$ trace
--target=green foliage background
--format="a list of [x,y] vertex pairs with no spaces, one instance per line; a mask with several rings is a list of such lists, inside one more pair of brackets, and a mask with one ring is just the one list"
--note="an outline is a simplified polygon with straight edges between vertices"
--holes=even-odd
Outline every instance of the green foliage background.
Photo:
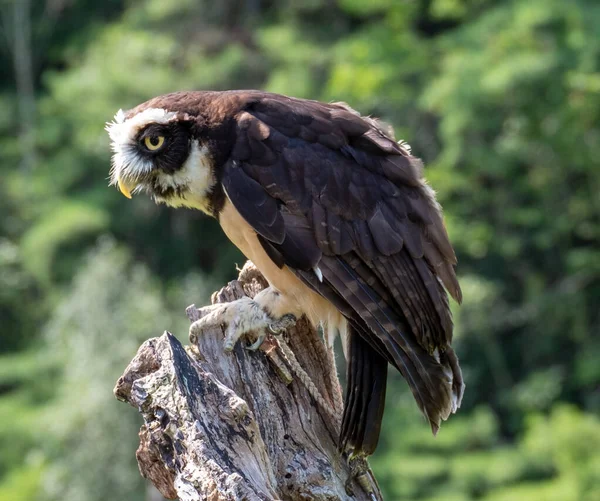
[[[234,264],[244,260],[222,235],[216,223],[196,213],[157,207],[143,197],[128,201],[106,185],[110,154],[104,125],[120,107],[125,109],[158,94],[179,89],[257,88],[321,100],[344,100],[363,113],[383,117],[426,163],[426,175],[437,190],[458,257],[465,304],[456,310],[456,343],[468,384],[464,406],[434,440],[399,376],[393,374],[381,444],[372,463],[388,500],[589,501],[600,499],[600,4],[594,0],[219,0],[114,0],[32,1],[26,12],[30,21],[34,110],[25,116],[16,82],[14,35],[21,29],[12,16],[21,0],[0,1],[3,24],[0,87],[0,501],[60,500],[65,501],[144,500],[148,495],[133,460],[138,422],[134,411],[113,400],[111,388],[141,341],[168,328],[185,334],[184,306],[207,301],[209,292],[235,275]],[[25,151],[22,139],[27,121],[31,121],[33,144]]]

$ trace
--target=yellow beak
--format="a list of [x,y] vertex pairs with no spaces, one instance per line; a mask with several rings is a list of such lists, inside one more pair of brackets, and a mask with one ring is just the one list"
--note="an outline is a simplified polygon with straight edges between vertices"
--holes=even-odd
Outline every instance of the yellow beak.
[[117,180],[118,187],[122,194],[129,199],[133,198],[132,197],[131,192],[129,188],[125,182],[119,177]]

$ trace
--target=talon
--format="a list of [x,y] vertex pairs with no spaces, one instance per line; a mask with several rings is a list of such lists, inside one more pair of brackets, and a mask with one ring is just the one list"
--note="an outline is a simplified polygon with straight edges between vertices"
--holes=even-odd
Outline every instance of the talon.
[[[258,350],[263,343],[266,337],[266,332],[262,331],[258,336],[256,341],[250,345],[246,346],[245,349],[249,351],[254,351]],[[269,328],[270,330],[270,325]]]
[[268,325],[268,329],[272,335],[277,335],[281,334],[282,329],[279,329],[281,328],[274,326],[277,324],[273,323],[269,323]]
[[268,327],[269,331],[274,335],[278,335],[295,324],[297,320],[294,314],[286,314],[278,320],[274,322],[269,324]]
[[[247,297],[243,297],[227,303],[219,303],[196,310],[192,308],[191,317],[195,320],[190,329],[190,336],[195,345],[199,334],[204,329],[218,325],[222,328],[226,325],[223,346],[224,352],[232,352],[239,339],[250,332],[258,333],[256,339],[252,344],[243,347],[250,351],[255,351],[259,349],[269,334],[276,335],[280,334],[295,323],[296,317],[291,314],[284,315],[278,319],[272,319],[258,302]],[[232,283],[219,292],[214,299],[218,299],[226,289],[235,293],[236,284]]]

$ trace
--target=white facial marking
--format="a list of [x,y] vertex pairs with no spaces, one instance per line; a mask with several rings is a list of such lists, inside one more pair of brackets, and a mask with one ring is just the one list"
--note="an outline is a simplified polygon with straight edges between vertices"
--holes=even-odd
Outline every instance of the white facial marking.
[[179,207],[183,206],[201,210],[208,213],[207,198],[208,195],[216,183],[211,165],[211,160],[207,146],[201,146],[197,140],[193,140],[188,158],[180,169],[173,174],[162,172],[158,174],[157,180],[163,188],[185,188],[183,195],[180,197],[176,195],[164,200],[159,198],[157,200],[173,207]]
[[178,118],[176,113],[157,108],[149,108],[126,120],[124,112],[120,109],[116,114],[113,122],[107,123],[105,128],[111,139],[111,149],[113,150],[112,165],[110,173],[111,185],[115,185],[119,177],[125,180],[134,180],[141,175],[146,174],[153,168],[152,162],[138,154],[135,140],[140,130],[151,124],[165,124]]
[[129,119],[125,120],[125,113],[120,109],[115,116],[114,121],[107,124],[106,129],[114,145],[123,143],[134,140],[139,130],[152,123],[157,124],[166,124],[175,119],[178,115],[174,112],[170,112],[159,108],[149,108],[135,115]]

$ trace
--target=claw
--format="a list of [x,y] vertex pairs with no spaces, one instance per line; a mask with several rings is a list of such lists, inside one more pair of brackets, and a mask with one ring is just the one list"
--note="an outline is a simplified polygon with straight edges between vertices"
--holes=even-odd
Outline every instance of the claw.
[[226,352],[232,352],[234,348],[235,344],[235,342],[233,341],[227,340],[224,342],[223,349]]
[[268,324],[268,328],[270,332],[274,335],[278,335],[287,329],[291,327],[296,323],[296,319],[295,315],[291,314],[286,314],[279,319],[274,322]]
[[[263,343],[266,338],[266,332],[263,330],[258,336],[256,341],[250,345],[246,346],[245,349],[249,351],[255,351],[259,349]],[[271,329],[271,326],[269,326],[269,329]]]
[[276,326],[276,324],[274,323],[269,323],[267,327],[270,333],[274,335],[277,335],[281,334],[282,330],[280,327]]
[[[240,338],[250,332],[258,333],[257,340],[244,348],[250,351],[255,351],[259,349],[269,334],[278,335],[291,326],[296,322],[296,317],[290,313],[276,320],[272,319],[259,303],[249,298],[245,297],[226,303],[218,303],[198,310],[194,309],[188,315],[194,322],[190,330],[190,338],[195,345],[197,341],[197,335],[205,328],[216,325],[227,325],[223,347],[225,352],[232,352]],[[233,290],[233,284],[227,287]]]

